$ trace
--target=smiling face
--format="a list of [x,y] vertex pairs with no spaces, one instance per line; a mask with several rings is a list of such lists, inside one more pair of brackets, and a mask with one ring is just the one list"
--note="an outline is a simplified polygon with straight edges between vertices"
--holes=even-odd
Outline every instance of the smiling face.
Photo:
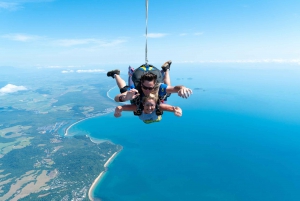
[[154,112],[156,105],[156,103],[154,99],[146,99],[146,100],[143,105],[144,105],[144,113],[148,114],[152,114],[150,113]]

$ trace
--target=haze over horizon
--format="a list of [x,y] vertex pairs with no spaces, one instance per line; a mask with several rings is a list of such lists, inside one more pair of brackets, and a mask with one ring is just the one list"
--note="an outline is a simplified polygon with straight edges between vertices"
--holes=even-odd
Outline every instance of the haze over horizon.
[[[145,60],[145,1],[105,1],[93,0],[87,1],[37,0],[14,0],[6,1],[0,0],[0,21],[1,25],[0,34],[0,66],[30,67],[73,66],[77,67],[110,64],[142,64]],[[184,0],[168,1],[149,0],[148,37],[148,59],[150,63],[161,62],[170,59],[177,63],[289,63],[299,65],[300,45],[300,20],[299,1],[291,0],[284,2],[277,0],[273,1],[255,2],[249,0],[241,1],[236,0],[224,1],[215,0],[211,1]]]

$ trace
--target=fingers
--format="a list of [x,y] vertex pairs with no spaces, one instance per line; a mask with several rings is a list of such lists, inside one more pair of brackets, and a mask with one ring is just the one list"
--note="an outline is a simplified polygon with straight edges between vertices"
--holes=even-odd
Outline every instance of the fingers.
[[182,115],[182,109],[179,107],[173,107],[175,112],[174,113],[176,116],[181,117]]
[[187,98],[192,94],[192,90],[188,88],[184,88],[186,87],[183,88],[178,91],[178,95],[183,98]]
[[135,95],[135,94],[139,94],[138,90],[136,89],[131,89],[129,92]]
[[116,118],[121,117],[122,107],[123,106],[118,106],[115,108],[115,111],[114,115]]
[[119,114],[115,113],[114,116],[117,118],[121,117],[121,113],[117,113]]
[[131,100],[135,98],[140,95],[138,92],[138,90],[134,89],[132,89],[128,91],[126,95],[126,100]]

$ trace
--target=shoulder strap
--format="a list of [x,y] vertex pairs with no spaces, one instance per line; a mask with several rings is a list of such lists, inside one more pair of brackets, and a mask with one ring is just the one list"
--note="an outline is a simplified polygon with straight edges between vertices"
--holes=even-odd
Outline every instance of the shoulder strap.
[[166,98],[167,94],[167,90],[166,90],[168,86],[167,84],[161,83],[159,87],[158,95],[160,100],[164,100]]

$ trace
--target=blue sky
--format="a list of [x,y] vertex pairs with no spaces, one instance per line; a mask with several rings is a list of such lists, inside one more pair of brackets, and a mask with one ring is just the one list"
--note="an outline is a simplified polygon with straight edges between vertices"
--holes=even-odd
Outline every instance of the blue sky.
[[[243,0],[149,0],[148,39],[148,57],[149,63],[161,63],[170,59],[177,63],[285,63],[300,64],[300,0],[265,0],[261,1]],[[141,64],[145,62],[145,0],[71,0],[0,0],[0,66],[26,66],[30,67],[69,66],[94,66],[110,64]]]

